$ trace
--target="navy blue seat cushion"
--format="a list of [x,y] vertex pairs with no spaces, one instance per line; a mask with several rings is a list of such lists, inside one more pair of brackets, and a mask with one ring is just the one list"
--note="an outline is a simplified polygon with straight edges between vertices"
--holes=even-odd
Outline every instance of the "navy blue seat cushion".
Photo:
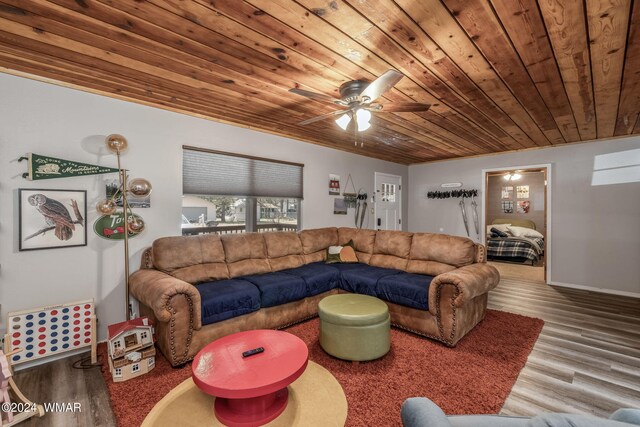
[[205,325],[221,321],[258,310],[261,307],[260,302],[260,292],[256,286],[247,281],[236,279],[200,283],[196,287],[201,297],[201,302],[202,324]]
[[382,277],[378,282],[377,289],[377,297],[393,303],[421,310],[428,310],[428,292],[430,284],[434,277],[425,275],[402,272],[389,276]]
[[341,271],[341,288],[348,292],[368,295],[377,297],[378,292],[377,289],[378,281],[384,277],[396,275],[401,272],[397,270],[372,266],[364,264],[332,264]]
[[303,279],[307,286],[307,296],[312,296],[320,294],[336,288],[340,285],[340,270],[331,265],[328,265],[323,262],[317,262],[308,264],[292,269],[286,270],[282,270],[281,273],[289,274]]
[[307,285],[303,279],[294,275],[288,274],[281,272],[273,272],[259,275],[244,276],[240,279],[248,281],[255,285],[260,290],[260,301],[262,307],[271,307],[302,299],[307,296]]

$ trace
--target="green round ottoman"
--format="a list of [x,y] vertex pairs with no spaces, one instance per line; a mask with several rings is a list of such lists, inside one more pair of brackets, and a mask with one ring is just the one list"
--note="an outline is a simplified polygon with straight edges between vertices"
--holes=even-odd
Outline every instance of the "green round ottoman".
[[338,294],[329,296],[321,300],[318,305],[320,321],[320,346],[329,354],[338,358],[353,361],[364,361],[376,359],[385,355],[390,350],[390,317],[387,305],[379,299],[371,296],[355,294]]

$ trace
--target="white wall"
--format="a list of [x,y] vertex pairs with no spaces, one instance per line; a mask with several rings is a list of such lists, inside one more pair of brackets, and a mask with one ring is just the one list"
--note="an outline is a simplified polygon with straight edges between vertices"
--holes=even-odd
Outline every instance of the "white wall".
[[[482,170],[487,169],[552,163],[551,281],[556,283],[606,289],[615,292],[640,294],[640,186],[639,169],[640,137],[626,138],[496,155],[409,166],[409,231],[439,232],[442,227],[446,233],[466,236],[457,199],[437,200],[426,198],[426,191],[439,189],[440,184],[448,182],[463,182],[465,188],[482,188]],[[607,158],[616,160],[623,168],[612,170],[606,177],[626,178],[630,182],[606,185],[592,185],[592,179],[599,176],[597,164],[604,164],[602,154],[621,153]],[[482,200],[478,200],[480,216]]]
[[[350,172],[357,188],[361,187],[371,195],[375,171],[401,175],[406,189],[408,168],[402,165],[373,159],[266,134],[8,75],[0,74],[0,304],[0,330],[4,329],[7,312],[89,298],[96,298],[101,340],[105,336],[106,326],[124,319],[123,243],[100,239],[89,229],[87,247],[18,252],[17,188],[88,189],[88,208],[87,223],[90,228],[98,216],[94,209],[95,202],[104,197],[104,176],[78,177],[30,182],[21,177],[27,164],[16,162],[17,158],[29,152],[88,163],[115,167],[115,158],[103,149],[104,135],[118,132],[129,140],[129,151],[123,155],[123,167],[129,169],[132,177],[144,177],[152,182],[151,209],[135,209],[145,220],[147,227],[143,234],[130,241],[132,271],[138,267],[141,251],[157,237],[180,234],[182,144],[283,160],[304,163],[304,200],[302,210],[303,228],[330,226],[354,226],[353,209],[348,216],[333,215],[333,196],[328,195],[328,173],[340,174],[343,187]],[[407,212],[407,197],[403,197],[403,212]]]

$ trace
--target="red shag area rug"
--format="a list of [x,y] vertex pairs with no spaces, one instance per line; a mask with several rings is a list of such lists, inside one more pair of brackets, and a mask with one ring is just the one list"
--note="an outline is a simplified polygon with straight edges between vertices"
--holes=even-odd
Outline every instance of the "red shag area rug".
[[[437,403],[448,414],[495,413],[499,412],[525,363],[543,326],[543,320],[489,309],[485,319],[452,349],[439,343],[395,328],[391,329],[391,351],[384,357],[374,361],[357,364],[340,360],[326,354],[318,344],[319,318],[314,319],[285,329],[303,340],[309,347],[310,359],[328,369],[342,385],[348,402],[347,426],[401,426],[400,415],[401,404],[408,397],[425,396]],[[120,427],[139,426],[155,404],[174,387],[191,375],[191,367],[172,368],[166,359],[158,352],[155,368],[149,373],[135,379],[119,383],[112,382],[106,361],[106,347],[103,343],[98,349],[103,365],[102,369],[109,393],[113,410]]]

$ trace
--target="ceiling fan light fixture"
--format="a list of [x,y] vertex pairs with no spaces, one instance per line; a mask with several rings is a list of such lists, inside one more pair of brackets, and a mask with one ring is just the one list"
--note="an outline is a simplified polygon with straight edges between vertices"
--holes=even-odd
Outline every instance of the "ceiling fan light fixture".
[[344,130],[346,130],[351,120],[351,118],[348,114],[344,114],[337,119],[335,121],[338,126]]
[[512,172],[514,173],[508,173],[504,175],[504,180],[509,181],[519,180],[522,176],[522,175],[516,172]]
[[369,121],[359,121],[359,120],[357,121],[358,127],[358,131],[361,132],[367,130],[371,125]]
[[357,119],[358,123],[362,122],[367,123],[369,122],[372,116],[371,112],[367,110],[363,109],[358,109],[356,112]]

